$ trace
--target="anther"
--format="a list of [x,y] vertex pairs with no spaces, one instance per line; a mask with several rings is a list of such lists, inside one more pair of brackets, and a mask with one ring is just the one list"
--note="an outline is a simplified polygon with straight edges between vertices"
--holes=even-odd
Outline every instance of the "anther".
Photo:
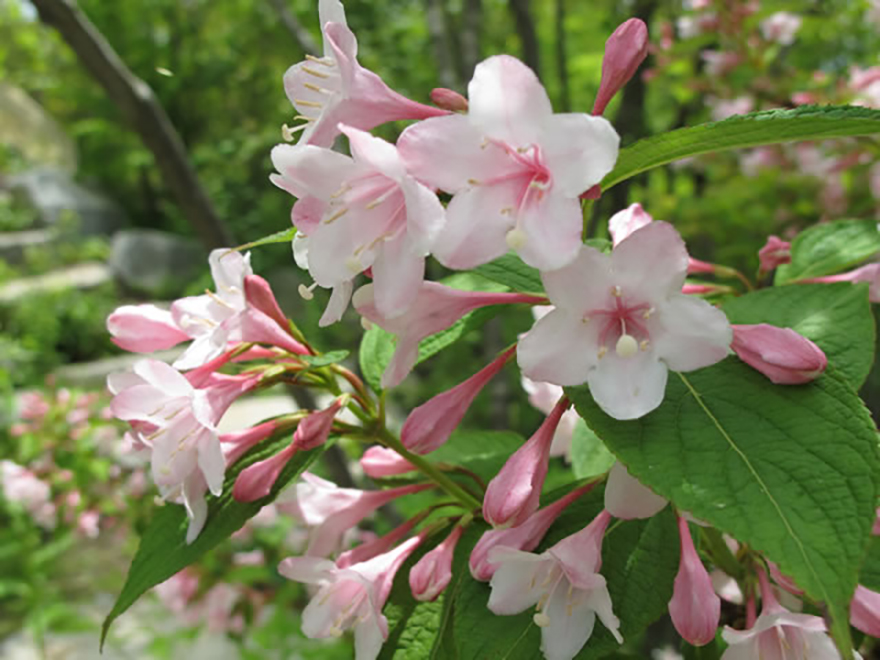
[[306,59],[320,65],[328,67],[333,67],[334,63],[324,58],[319,58],[315,56],[310,54],[306,54]]
[[302,67],[302,70],[306,73],[315,77],[326,79],[330,77],[329,75],[315,70],[308,67]]
[[300,99],[294,99],[294,104],[299,105],[306,107],[320,108],[324,107],[322,103]]
[[550,624],[550,620],[548,616],[543,612],[536,612],[533,617],[534,622],[537,626],[542,627],[546,627]]
[[345,262],[346,267],[353,273],[359,273],[363,268],[359,260],[356,257],[352,256],[347,258]]
[[313,291],[317,285],[315,281],[312,285],[308,286],[301,284],[299,285],[298,290],[299,295],[305,300],[309,301],[313,299],[314,297]]
[[598,359],[602,359],[607,353],[607,349],[608,350],[606,346],[601,346],[599,350],[597,355]]
[[648,319],[652,316],[655,311],[656,311],[654,307],[650,307],[650,308],[644,311],[642,315],[643,319],[647,320]]
[[522,230],[515,228],[506,233],[506,242],[509,247],[514,250],[520,250],[527,244],[527,235]]
[[472,178],[469,178],[467,182],[468,182],[468,184],[472,186],[476,186],[480,185],[480,181],[476,179]]
[[635,338],[627,334],[622,334],[618,339],[615,350],[618,356],[623,358],[627,358],[631,357],[637,353],[639,348],[639,345]]
[[304,82],[303,86],[317,93],[326,94],[332,94],[333,92],[312,83]]
[[649,341],[647,340],[642,340],[639,345],[640,350],[643,351],[647,351],[649,347]]
[[323,221],[324,224],[330,224],[341,217],[348,212],[348,207],[344,207]]
[[619,298],[622,294],[622,291],[620,286],[616,285],[612,287],[612,295]]

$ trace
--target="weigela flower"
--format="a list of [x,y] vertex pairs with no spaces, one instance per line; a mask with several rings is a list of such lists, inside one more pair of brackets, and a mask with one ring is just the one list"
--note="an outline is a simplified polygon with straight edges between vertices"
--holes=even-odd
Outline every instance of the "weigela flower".
[[380,446],[373,446],[366,450],[359,461],[364,473],[371,478],[379,478],[407,473],[417,469],[397,452],[392,449]]
[[534,621],[542,630],[541,650],[547,660],[571,660],[585,645],[592,633],[597,615],[619,643],[623,641],[619,631],[619,621],[613,613],[611,601],[604,578],[598,572],[601,566],[601,544],[610,516],[607,512],[603,512],[586,528],[564,539],[539,555],[498,546],[490,554],[490,559],[499,565],[490,582],[492,590],[488,605],[492,612],[502,615],[512,615],[537,605]]
[[821,283],[850,282],[854,283],[867,282],[869,285],[869,300],[874,303],[880,303],[880,263],[870,263],[854,270],[839,274],[827,276],[798,280],[799,283]]
[[605,491],[605,508],[614,517],[627,520],[650,518],[664,508],[669,501],[656,494],[630,475],[625,466],[619,462],[615,462],[610,471]]
[[366,131],[389,121],[407,119],[421,119],[447,114],[444,110],[416,103],[391,90],[378,75],[362,67],[357,60],[357,39],[347,25],[343,4],[338,0],[320,0],[319,5],[319,16],[324,42],[323,57],[306,56],[306,60],[290,67],[284,76],[284,88],[289,99],[299,114],[297,118],[305,122],[293,130],[304,130],[299,143],[330,147],[339,133],[338,126],[341,122]]
[[858,585],[851,603],[851,612],[850,619],[853,626],[864,633],[873,637],[880,637],[880,593],[868,589],[862,585]]
[[356,660],[375,660],[388,633],[388,622],[382,611],[391,589],[395,574],[401,565],[422,540],[415,536],[391,551],[341,569],[331,561],[312,557],[290,557],[280,563],[279,572],[288,579],[317,586],[318,590],[302,613],[302,631],[309,639],[340,637],[345,629],[354,629]]
[[774,235],[770,235],[766,244],[759,250],[760,270],[763,272],[769,272],[781,265],[786,264],[791,262],[791,244]]
[[536,323],[520,342],[517,353],[520,367],[527,377],[568,387],[588,382],[593,398],[606,413],[618,419],[637,419],[658,407],[664,396],[668,370],[689,371],[714,364],[726,357],[733,333],[724,314],[701,299],[690,298],[681,293],[688,267],[688,257],[683,241],[671,224],[654,222],[634,232],[615,247],[610,256],[584,245],[576,261],[568,267],[541,274],[544,286],[555,309]]
[[409,582],[412,594],[418,601],[433,601],[443,592],[448,585],[452,577],[452,564],[455,548],[465,528],[458,524],[449,535],[439,544],[420,559],[411,569],[409,575]]
[[596,115],[601,115],[613,97],[635,74],[647,55],[649,46],[649,38],[647,26],[642,20],[635,18],[626,21],[618,27],[606,42],[602,66],[602,74],[600,86],[592,113]]
[[[528,400],[531,405],[545,414],[549,414],[557,402],[564,394],[563,389],[556,385],[544,382],[536,382],[524,376],[521,379],[521,385],[528,396]],[[564,413],[556,430],[550,449],[550,456],[563,456],[567,462],[571,461],[571,446],[573,434],[579,418],[577,412],[572,408]]]
[[674,592],[669,604],[669,612],[675,628],[686,641],[695,646],[704,646],[714,639],[720,620],[720,599],[715,593],[711,579],[694,547],[686,519],[681,517],[678,521],[681,546],[679,570],[674,583]]
[[189,335],[179,328],[173,319],[171,312],[150,304],[125,305],[118,308],[107,317],[107,328],[114,344],[127,351],[134,352],[151,352],[171,348],[190,339]]
[[767,324],[733,325],[733,340],[731,347],[740,359],[769,378],[774,384],[801,384],[813,381],[823,373],[827,366],[827,358],[822,350],[813,342],[790,328],[781,328]]
[[[298,228],[307,238],[307,265],[318,286],[351,293],[353,277],[370,268],[374,281],[376,306],[387,317],[399,316],[411,305],[423,280],[425,259],[437,234],[442,230],[445,214],[443,207],[433,192],[408,175],[395,146],[354,128],[342,126],[342,130],[349,138],[352,157],[314,146],[277,145],[272,152],[273,163],[280,174],[271,178],[281,188],[299,191],[308,204],[324,203],[320,216],[293,213]],[[325,326],[337,319],[348,304],[346,299],[343,304],[335,303],[320,323]]]
[[765,39],[787,46],[793,43],[802,23],[802,19],[799,15],[784,11],[780,11],[773,14],[761,21],[760,28]]
[[582,229],[582,215],[578,196],[605,177],[617,159],[619,136],[605,119],[577,113],[554,114],[547,95],[534,72],[521,62],[505,54],[489,58],[478,65],[468,87],[469,113],[431,119],[406,128],[397,144],[410,172],[421,181],[454,195],[447,209],[447,227],[432,247],[434,255],[442,264],[455,269],[468,269],[491,260],[514,248],[527,264],[544,270],[565,266],[576,257]]

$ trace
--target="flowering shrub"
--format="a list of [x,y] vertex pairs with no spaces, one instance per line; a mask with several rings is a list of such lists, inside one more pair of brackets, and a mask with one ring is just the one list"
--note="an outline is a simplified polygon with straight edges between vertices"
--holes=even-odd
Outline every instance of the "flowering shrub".
[[[310,529],[305,550],[278,563],[282,577],[311,586],[313,595],[302,613],[302,631],[309,638],[334,638],[351,630],[358,660],[410,651],[420,657],[534,657],[538,648],[548,660],[608,656],[667,612],[680,636],[693,646],[711,645],[719,657],[854,658],[852,627],[870,635],[878,631],[878,559],[872,542],[879,468],[875,426],[856,393],[873,361],[876,267],[858,265],[880,252],[880,235],[873,220],[846,220],[817,225],[788,243],[774,236],[754,260],[761,280],[691,256],[677,230],[636,204],[608,219],[612,241],[584,240],[584,215],[594,199],[635,174],[696,154],[803,140],[865,136],[880,133],[880,111],[848,106],[769,111],[666,133],[624,147],[602,111],[646,57],[647,30],[636,18],[626,22],[608,39],[600,94],[592,113],[554,114],[544,88],[528,67],[508,55],[494,55],[477,66],[466,99],[446,90],[433,94],[437,108],[405,99],[357,62],[357,43],[338,0],[319,2],[325,54],[292,66],[283,85],[302,122],[272,151],[273,183],[294,196],[293,228],[242,247],[211,252],[214,290],[175,302],[169,312],[149,305],[120,307],[107,321],[116,344],[142,354],[190,342],[173,367],[148,357],[109,380],[112,414],[130,424],[127,441],[146,456],[165,505],[147,529],[105,630],[147,589],[177,575],[270,504]],[[397,433],[386,416],[386,391],[404,385],[413,368],[512,306],[553,306],[486,365],[467,365],[460,384],[415,407]],[[308,301],[317,287],[332,290],[320,325],[336,323],[352,306],[365,323],[357,374],[344,364],[348,350],[323,351],[281,312],[269,284],[253,272],[246,248],[292,240],[295,259],[315,280],[300,292]],[[556,393],[544,421],[527,441],[508,433],[455,431],[480,389],[515,361],[530,387]],[[330,403],[221,435],[216,426],[233,401],[281,383],[329,394]],[[570,418],[570,441],[591,436],[617,460],[582,481],[549,466],[563,421]],[[362,469],[383,488],[340,487],[308,470],[331,443],[363,446]],[[347,550],[342,536],[392,501],[406,516],[396,528]],[[393,146],[368,132],[385,121],[415,119]],[[797,26],[779,18],[764,24],[765,38],[788,43]],[[425,279],[428,256],[461,273],[439,282]],[[340,135],[347,138],[351,156],[329,148]],[[738,593],[739,609],[721,608],[731,591]],[[798,597],[782,606],[779,589]]]

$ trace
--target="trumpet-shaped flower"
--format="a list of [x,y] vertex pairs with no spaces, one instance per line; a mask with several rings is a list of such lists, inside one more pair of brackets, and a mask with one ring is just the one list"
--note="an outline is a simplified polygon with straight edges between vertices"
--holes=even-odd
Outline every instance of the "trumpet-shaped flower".
[[468,87],[469,103],[468,113],[430,119],[405,129],[397,144],[411,174],[424,182],[454,195],[447,209],[447,227],[432,249],[436,258],[451,269],[469,269],[515,249],[527,264],[545,270],[560,268],[577,257],[583,220],[578,196],[602,179],[613,168],[618,152],[619,136],[605,119],[577,113],[554,114],[547,94],[534,72],[521,62],[505,54],[488,58],[477,66]]
[[607,255],[584,245],[576,261],[566,268],[542,274],[544,286],[555,309],[537,322],[520,342],[517,354],[521,370],[530,378],[567,387],[588,382],[593,398],[606,413],[618,419],[636,419],[659,407],[664,395],[668,370],[689,371],[713,364],[726,357],[733,333],[724,314],[704,301],[681,294],[689,259],[682,239],[671,225],[656,221],[632,233]]
[[[307,195],[304,201],[313,206],[316,199],[324,205],[318,222],[309,213],[307,222],[299,222],[298,229],[308,237],[307,264],[318,286],[350,294],[353,277],[370,268],[374,281],[376,306],[384,316],[397,317],[411,305],[423,280],[425,258],[444,223],[444,209],[434,193],[408,175],[395,146],[354,128],[343,126],[342,130],[349,138],[352,157],[314,146],[277,145],[272,152],[273,163],[280,174],[272,176],[278,186]],[[324,325],[337,319],[349,302],[334,301],[332,310],[322,321]]]
[[[521,382],[523,388],[528,396],[529,403],[537,409],[546,414],[550,413],[558,400],[562,397],[564,393],[561,387],[550,383],[533,381],[523,375]],[[561,456],[565,458],[566,462],[570,462],[571,448],[573,434],[579,418],[577,412],[572,408],[564,413],[556,430],[550,449],[550,456]]]
[[348,627],[354,630],[356,660],[375,660],[388,633],[388,621],[381,611],[389,595],[396,571],[421,541],[421,537],[414,537],[390,551],[366,561],[340,568],[331,561],[312,557],[291,557],[280,562],[279,572],[288,579],[317,586],[318,590],[302,613],[302,630],[309,639],[339,637]]
[[502,547],[495,548],[490,554],[490,559],[500,565],[489,583],[492,590],[488,604],[489,610],[501,615],[516,614],[537,605],[533,619],[542,630],[541,650],[547,660],[571,660],[584,646],[592,633],[597,615],[619,643],[623,641],[619,631],[619,621],[613,613],[611,601],[604,578],[598,572],[601,566],[601,544],[610,516],[607,512],[602,512],[589,526],[559,542],[540,555]]
[[516,293],[499,293],[459,290],[432,282],[423,282],[413,305],[401,316],[389,318],[378,309],[375,298],[375,285],[368,284],[360,288],[353,297],[354,308],[365,318],[397,336],[397,343],[394,355],[382,377],[382,387],[393,387],[402,382],[416,364],[419,342],[426,337],[446,329],[469,312],[484,306],[503,304],[547,302],[544,298]]
[[715,593],[712,581],[697,553],[692,540],[686,519],[682,517],[678,521],[681,544],[680,565],[675,581],[673,596],[669,603],[669,612],[675,628],[686,641],[695,646],[704,646],[714,639],[719,624],[721,601]]
[[862,585],[858,585],[851,603],[851,610],[850,621],[853,626],[864,633],[873,637],[880,637],[880,593],[868,589]]
[[171,312],[151,304],[142,304],[138,305],[125,305],[118,308],[107,317],[107,328],[114,344],[127,351],[134,352],[151,352],[170,348],[190,339],[189,335],[179,328],[173,319]]
[[366,131],[389,121],[407,119],[422,119],[447,114],[446,111],[414,102],[391,90],[377,74],[362,67],[357,60],[357,39],[347,25],[343,4],[338,0],[320,0],[319,5],[319,16],[324,42],[323,57],[306,56],[306,60],[290,67],[284,76],[284,88],[289,99],[299,114],[296,118],[304,121],[293,131],[304,130],[299,143],[330,147],[339,133],[338,124],[344,123]]
[[871,263],[858,268],[852,271],[834,275],[798,280],[798,283],[823,283],[850,282],[854,283],[867,282],[869,285],[869,298],[872,303],[880,303],[880,263]]

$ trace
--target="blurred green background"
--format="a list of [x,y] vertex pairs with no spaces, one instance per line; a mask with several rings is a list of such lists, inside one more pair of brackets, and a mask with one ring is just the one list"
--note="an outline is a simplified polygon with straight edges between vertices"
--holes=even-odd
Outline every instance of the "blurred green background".
[[[24,467],[49,486],[56,524],[41,526],[30,509],[0,493],[0,653],[55,652],[47,639],[84,630],[93,643],[96,616],[105,612],[152,502],[150,485],[131,487],[144,473],[111,448],[122,432],[103,417],[102,378],[125,364],[106,334],[104,318],[123,302],[164,301],[202,291],[211,284],[206,261],[208,247],[145,143],[120,108],[62,39],[26,0],[0,0],[0,458]],[[428,103],[432,87],[445,86],[464,93],[475,63],[503,51],[521,57],[538,73],[558,111],[589,112],[600,80],[604,41],[620,22],[637,15],[650,25],[651,51],[642,69],[606,111],[627,145],[644,136],[754,110],[810,103],[853,103],[880,108],[880,5],[868,0],[733,0],[348,0],[347,19],[359,40],[359,61],[407,97]],[[241,244],[289,227],[291,197],[269,184],[270,150],[294,115],[281,85],[282,74],[320,41],[314,0],[81,0],[79,7],[135,76],[147,83],[174,126],[222,229]],[[684,233],[694,257],[756,273],[758,250],[772,233],[788,239],[814,223],[843,218],[880,218],[880,174],[877,141],[855,140],[726,153],[673,164],[615,188],[593,207],[588,223],[592,236],[605,236],[608,216],[637,200],[656,218],[671,221]],[[137,653],[180,658],[180,644],[205,645],[203,631],[226,631],[230,642],[210,657],[272,657],[264,649],[294,648],[302,657],[346,657],[345,648],[305,642],[282,603],[303,598],[299,588],[279,582],[273,566],[289,525],[275,523],[209,558],[199,568],[199,588],[182,603],[204,603],[221,576],[236,588],[212,619],[208,605],[186,626],[166,626],[170,605],[147,624],[149,640]],[[398,410],[406,410],[469,375],[531,324],[527,311],[499,317],[454,350],[431,359],[394,395]],[[295,290],[309,279],[295,268],[288,244],[254,249],[254,270],[269,279],[284,309],[322,349],[355,348],[361,331],[357,316],[317,333],[326,294],[307,304]],[[465,423],[531,434],[542,415],[529,406],[513,368],[477,400]],[[261,552],[261,561],[227,572],[233,552]],[[876,414],[880,382],[875,372],[862,393]],[[238,643],[242,629],[267,645],[255,650]],[[97,657],[94,643],[56,657]],[[393,141],[405,122],[377,128],[378,135]],[[265,610],[266,593],[277,592],[275,610]],[[432,263],[433,278],[446,274]]]

